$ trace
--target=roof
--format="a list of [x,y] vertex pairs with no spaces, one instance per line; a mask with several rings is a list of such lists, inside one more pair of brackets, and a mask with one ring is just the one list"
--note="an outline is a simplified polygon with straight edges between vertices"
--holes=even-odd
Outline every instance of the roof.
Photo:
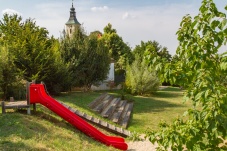
[[69,19],[66,23],[66,25],[71,25],[76,24],[81,25],[76,18],[74,19]]
[[78,21],[76,17],[75,7],[74,9],[73,5],[72,3],[72,6],[70,10],[70,15],[69,19],[66,23],[66,25],[81,25]]

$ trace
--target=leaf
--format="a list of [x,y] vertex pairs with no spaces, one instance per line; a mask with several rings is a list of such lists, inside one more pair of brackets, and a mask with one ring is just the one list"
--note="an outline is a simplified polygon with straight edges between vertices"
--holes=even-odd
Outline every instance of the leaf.
[[212,20],[211,27],[214,31],[215,30],[216,26],[217,28],[220,23],[220,21],[214,20],[213,22]]
[[210,90],[209,89],[205,91],[205,99],[207,99],[209,95]]
[[221,29],[223,29],[226,25],[227,23],[227,19],[223,19],[222,23],[221,24]]
[[220,22],[220,24],[218,26],[219,29],[222,30],[223,30],[227,22],[226,18],[225,20],[224,18],[222,22]]
[[221,70],[222,70],[226,71],[227,69],[227,62],[221,62],[220,65]]
[[205,92],[203,90],[201,93],[200,91],[197,95],[196,93],[195,100],[200,100],[202,96],[203,96]]

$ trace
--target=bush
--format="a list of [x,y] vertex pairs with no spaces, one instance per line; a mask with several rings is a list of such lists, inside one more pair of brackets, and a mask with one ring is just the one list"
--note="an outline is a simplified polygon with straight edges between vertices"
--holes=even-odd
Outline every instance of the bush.
[[159,79],[155,71],[148,67],[148,66],[145,61],[142,60],[138,57],[136,57],[135,61],[129,67],[129,65],[127,66],[126,77],[126,88],[133,94],[138,94],[142,95],[145,94],[149,94],[157,90],[158,90],[160,83]]

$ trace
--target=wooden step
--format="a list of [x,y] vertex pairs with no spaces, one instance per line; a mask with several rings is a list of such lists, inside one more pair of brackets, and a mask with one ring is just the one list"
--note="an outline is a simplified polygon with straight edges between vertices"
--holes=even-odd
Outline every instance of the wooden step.
[[127,128],[131,115],[133,107],[133,104],[135,103],[131,102],[129,103],[127,103],[127,104],[124,111],[123,111],[121,119],[119,123],[122,127]]
[[71,111],[76,111],[74,112],[73,113],[88,121],[89,122],[90,122],[97,125],[98,126],[114,133],[122,136],[125,137],[131,136],[131,132],[127,130],[125,130],[122,128],[117,127],[108,123],[105,121],[103,121],[97,118],[90,116],[85,113],[79,111],[79,110],[72,108],[67,105],[63,103],[59,102],[60,103],[66,107],[66,108],[70,108]]
[[89,108],[93,108],[97,106],[108,94],[106,93],[104,93],[101,95],[93,101],[88,105]]
[[101,108],[104,101],[109,99],[111,96],[110,95],[106,95],[105,97],[98,102],[99,103],[94,106],[92,107],[94,108],[90,108],[94,111],[96,111],[96,109]]
[[102,102],[93,109],[95,112],[101,113],[105,107],[109,104],[110,101],[112,101],[113,97],[108,95],[108,97],[104,99],[103,100]]
[[111,119],[114,123],[118,123],[121,116],[127,103],[127,101],[125,100],[121,100],[117,107],[115,111],[110,118],[110,121]]
[[101,116],[107,118],[112,115],[116,108],[121,99],[119,98],[114,98],[113,100],[109,102],[109,104],[105,107],[107,108],[103,108],[105,109],[101,112]]

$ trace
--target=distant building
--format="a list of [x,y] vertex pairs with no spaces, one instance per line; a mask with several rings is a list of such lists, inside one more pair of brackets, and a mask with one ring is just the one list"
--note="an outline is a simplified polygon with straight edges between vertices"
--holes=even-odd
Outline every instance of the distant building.
[[73,1],[72,3],[72,7],[70,9],[70,15],[69,19],[65,24],[65,34],[69,36],[70,37],[71,37],[76,28],[80,27],[81,24],[79,23],[76,17],[76,13],[75,9],[73,5]]

